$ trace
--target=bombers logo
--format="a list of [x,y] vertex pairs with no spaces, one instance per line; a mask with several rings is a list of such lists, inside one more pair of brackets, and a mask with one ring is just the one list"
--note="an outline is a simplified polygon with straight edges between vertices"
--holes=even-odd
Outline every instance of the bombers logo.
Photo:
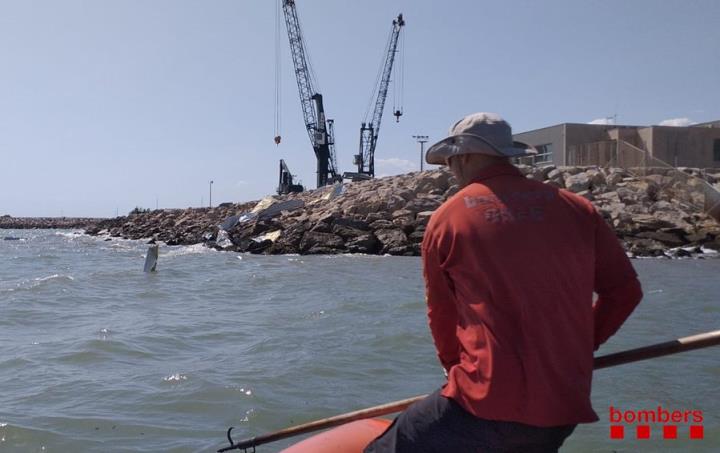
[[654,410],[622,410],[609,406],[610,439],[624,439],[626,435],[626,426],[635,428],[635,439],[649,439],[653,434],[650,424],[657,424],[662,425],[662,439],[676,439],[680,437],[692,439],[704,439],[703,418],[703,412],[699,410],[669,410],[659,406]]

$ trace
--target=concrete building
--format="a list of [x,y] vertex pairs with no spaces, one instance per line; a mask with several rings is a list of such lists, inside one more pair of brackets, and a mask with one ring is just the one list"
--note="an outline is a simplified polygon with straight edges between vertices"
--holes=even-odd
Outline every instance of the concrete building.
[[566,123],[516,134],[515,139],[535,146],[539,153],[532,158],[524,158],[523,163],[565,165],[605,165],[627,167],[657,165],[656,159],[675,167],[720,168],[720,120],[686,127],[662,126],[637,126]]

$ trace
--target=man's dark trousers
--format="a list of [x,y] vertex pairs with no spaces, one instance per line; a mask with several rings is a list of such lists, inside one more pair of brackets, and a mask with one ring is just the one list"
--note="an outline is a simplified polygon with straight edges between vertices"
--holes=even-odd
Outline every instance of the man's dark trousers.
[[466,452],[479,453],[534,453],[557,452],[564,441],[573,431],[576,425],[553,427],[537,427],[515,422],[495,421],[478,418],[467,412],[454,400],[441,396],[440,389],[424,399],[414,404],[398,416],[389,428],[365,449],[365,453],[462,453]]

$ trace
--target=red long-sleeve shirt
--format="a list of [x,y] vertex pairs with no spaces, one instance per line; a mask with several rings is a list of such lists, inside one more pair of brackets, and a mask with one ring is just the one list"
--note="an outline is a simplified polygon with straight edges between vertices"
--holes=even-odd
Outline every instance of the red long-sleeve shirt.
[[[615,235],[590,202],[572,193],[526,178],[512,165],[502,164],[489,167],[436,211],[427,226],[422,247],[423,262],[430,329],[442,364],[448,371],[448,382],[442,394],[454,399],[470,413],[485,419],[521,422],[537,426],[554,426],[594,421],[598,419],[591,406],[590,398],[594,350],[616,332],[640,301],[642,293],[635,271]],[[593,305],[593,291],[599,296]]]

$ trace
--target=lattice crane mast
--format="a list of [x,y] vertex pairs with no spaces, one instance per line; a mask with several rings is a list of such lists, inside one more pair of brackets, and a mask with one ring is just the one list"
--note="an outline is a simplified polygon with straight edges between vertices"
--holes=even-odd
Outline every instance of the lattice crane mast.
[[[358,171],[356,179],[365,179],[374,177],[374,155],[377,142],[384,108],[390,83],[393,66],[397,52],[402,28],[406,24],[401,13],[393,20],[391,32],[387,44],[382,72],[376,84],[376,91],[374,95],[374,108],[371,122],[361,122],[359,153],[355,155],[354,162],[357,166]],[[393,113],[397,122],[403,113],[401,108],[396,108]]]
[[316,84],[307,57],[308,52],[305,46],[294,0],[281,0],[295,72],[305,124],[317,161],[317,187],[321,187],[334,182],[343,180],[338,171],[334,147],[334,134],[332,120],[326,120],[322,96],[315,88]]

